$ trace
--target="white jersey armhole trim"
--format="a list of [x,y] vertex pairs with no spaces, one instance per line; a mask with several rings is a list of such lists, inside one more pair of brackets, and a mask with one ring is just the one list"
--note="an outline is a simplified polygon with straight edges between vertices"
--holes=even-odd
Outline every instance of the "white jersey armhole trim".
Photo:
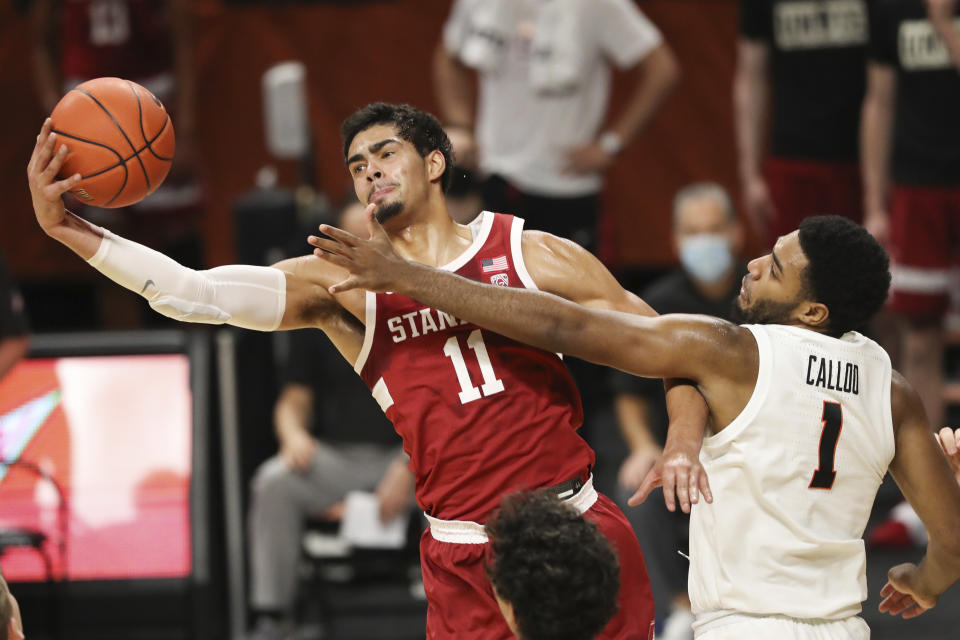
[[376,294],[367,290],[365,293],[365,328],[364,339],[361,350],[354,365],[354,369],[357,374],[361,374],[372,347],[376,326]]
[[524,223],[524,218],[514,217],[512,222],[510,243],[514,267],[526,288],[539,291],[538,287],[526,268],[522,251],[522,239]]
[[773,362],[769,336],[764,330],[762,326],[754,325],[742,325],[749,330],[755,339],[758,347],[758,372],[754,390],[747,404],[738,416],[726,427],[717,434],[705,437],[702,445],[704,449],[723,446],[735,438],[753,421],[760,410],[767,396],[772,374]]
[[[896,451],[894,427],[892,419],[891,389],[892,385],[892,363],[886,350],[878,345],[875,345],[886,361],[886,380],[884,381],[883,394],[884,398],[883,407],[883,413],[885,425],[886,449],[887,459],[892,461]],[[878,469],[876,469],[881,479],[885,476],[888,470],[887,468]]]
[[473,240],[471,245],[462,253],[452,261],[438,268],[444,270],[455,272],[462,267],[475,256],[485,243],[492,228],[495,215],[491,212],[487,211],[482,211],[474,222],[468,225],[473,235]]

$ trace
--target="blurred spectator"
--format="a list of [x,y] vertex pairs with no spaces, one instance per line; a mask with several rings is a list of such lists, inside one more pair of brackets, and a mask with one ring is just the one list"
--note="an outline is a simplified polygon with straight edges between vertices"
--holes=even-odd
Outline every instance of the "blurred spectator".
[[8,274],[6,266],[0,259],[0,378],[1,380],[26,353],[29,345],[28,328],[23,298]]
[[[688,547],[689,516],[679,511],[669,513],[659,492],[636,507],[626,508],[627,499],[632,495],[661,454],[665,442],[668,422],[662,381],[640,378],[615,371],[612,376],[618,422],[630,452],[620,469],[617,498],[634,528],[643,549],[656,605],[657,620],[665,621],[660,639],[673,640],[692,639],[690,603],[687,593],[687,562],[677,551]],[[743,244],[743,232],[726,191],[714,183],[696,183],[682,189],[675,195],[673,215],[673,239],[682,267],[653,282],[642,296],[658,313],[704,314],[728,318],[747,268],[739,259]]]
[[[442,114],[459,162],[470,168],[478,167],[483,177],[484,208],[526,218],[526,228],[540,229],[571,239],[595,252],[597,245],[597,221],[602,174],[621,150],[647,125],[676,82],[679,74],[677,63],[657,28],[628,0],[594,0],[590,2],[515,0],[456,0],[435,55],[434,83]],[[621,114],[603,131],[611,85],[611,65],[633,70],[637,82]],[[475,110],[471,70],[477,71],[479,100]]]
[[[388,522],[413,505],[413,477],[395,431],[360,379],[354,375],[329,340],[316,330],[291,331],[285,383],[275,406],[275,426],[280,445],[279,453],[262,464],[253,480],[250,518],[251,605],[256,619],[250,640],[268,640],[286,638],[292,627],[304,517],[313,516],[339,519],[345,493],[355,490],[375,491],[380,500],[381,519]],[[345,207],[337,226],[365,237],[364,206],[357,201]]]
[[932,425],[942,424],[944,407],[942,398],[944,341],[942,319],[949,306],[949,269],[960,257],[960,236],[955,223],[960,213],[960,37],[957,0],[876,0],[871,7],[871,37],[867,95],[863,104],[862,158],[864,187],[865,225],[882,242],[887,243],[891,257],[892,290],[889,306],[903,322],[900,370],[920,393]]
[[[134,81],[151,91],[164,105],[172,119],[176,138],[176,154],[170,173],[162,185],[142,202],[122,210],[87,207],[75,200],[69,207],[95,222],[109,225],[111,229],[129,238],[144,242],[188,266],[201,268],[203,261],[200,229],[203,211],[203,193],[197,172],[196,131],[194,102],[195,84],[192,51],[191,11],[187,0],[33,0],[31,15],[35,37],[34,58],[36,83],[43,107],[49,114],[63,94],[82,82],[95,77],[114,76]],[[103,322],[118,326],[158,320],[155,313],[140,319],[142,305],[134,307],[128,296],[116,296],[113,288],[100,288]]]
[[24,640],[25,638],[21,616],[18,603],[9,588],[1,572],[0,574],[0,640]]
[[[733,94],[742,193],[748,221],[765,246],[771,246],[777,237],[796,229],[805,216],[833,213],[861,221],[860,182],[857,163],[859,119],[865,81],[865,49],[868,39],[867,0],[823,0],[817,3],[794,0],[741,0],[740,36]],[[767,124],[771,124],[769,146],[766,141]]]

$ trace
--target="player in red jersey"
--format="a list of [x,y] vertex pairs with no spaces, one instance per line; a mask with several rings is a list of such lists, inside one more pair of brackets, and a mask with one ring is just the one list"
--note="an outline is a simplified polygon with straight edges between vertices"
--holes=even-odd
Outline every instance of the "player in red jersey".
[[[39,226],[116,282],[146,297],[156,311],[184,321],[228,324],[262,330],[314,327],[323,329],[345,358],[355,366],[402,436],[417,480],[417,499],[431,521],[420,547],[428,605],[428,638],[511,638],[484,572],[485,533],[482,524],[504,494],[515,490],[549,488],[597,525],[617,549],[621,566],[619,609],[600,637],[645,639],[652,635],[653,603],[641,553],[630,525],[614,504],[591,487],[592,450],[575,432],[583,417],[577,392],[559,357],[488,332],[398,295],[355,292],[330,296],[328,288],[348,277],[346,271],[310,255],[263,267],[229,265],[197,273],[160,254],[93,225],[64,210],[61,197],[80,178],[54,179],[66,153],[51,134],[49,121],[43,126],[27,171]],[[372,206],[399,251],[407,258],[503,286],[535,287],[591,307],[654,315],[643,301],[623,289],[599,261],[578,245],[542,232],[522,231],[522,220],[486,212],[471,227],[454,223],[447,214],[444,192],[450,180],[452,161],[449,140],[435,117],[408,106],[375,103],[355,112],[342,126],[345,159],[359,199]],[[706,406],[691,388],[680,385],[667,394],[674,419],[702,428]],[[674,465],[683,471],[678,493],[687,507],[688,483],[701,483],[696,444],[675,451]]]

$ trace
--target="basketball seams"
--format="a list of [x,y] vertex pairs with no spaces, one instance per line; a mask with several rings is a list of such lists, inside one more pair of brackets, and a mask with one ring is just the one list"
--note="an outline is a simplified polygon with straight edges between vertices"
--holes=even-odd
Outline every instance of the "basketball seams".
[[[143,112],[139,94],[135,86],[129,81],[125,81],[133,94],[136,100],[138,112],[138,123],[141,131],[141,135],[145,143],[147,142],[145,133],[143,130]],[[134,156],[141,168],[146,182],[148,194],[153,191],[152,187],[150,177],[142,160],[135,147],[131,143],[131,148],[134,152]]]
[[[146,171],[142,162],[136,152],[136,148],[122,127],[110,111],[101,103],[99,99],[84,89],[77,87],[73,91],[78,91],[89,98],[109,117],[134,153],[145,175]],[[129,170],[127,169],[124,174],[124,180],[119,191],[105,203],[101,206],[107,207],[121,195],[126,185]],[[147,183],[149,186],[149,177]]]
[[118,158],[118,162],[103,169],[88,175],[81,175],[81,178],[84,179],[97,176],[125,163],[124,157],[111,147],[105,144],[55,129],[52,130],[56,135],[104,148],[114,154]]

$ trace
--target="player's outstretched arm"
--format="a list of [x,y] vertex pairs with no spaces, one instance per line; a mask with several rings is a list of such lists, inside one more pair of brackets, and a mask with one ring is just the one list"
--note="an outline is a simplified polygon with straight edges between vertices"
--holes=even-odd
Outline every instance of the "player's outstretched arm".
[[708,316],[679,315],[647,317],[602,309],[592,309],[540,291],[488,285],[463,278],[452,273],[405,260],[396,254],[387,235],[372,216],[368,216],[371,239],[363,239],[325,224],[319,229],[331,239],[310,236],[309,240],[318,256],[348,271],[352,275],[329,289],[332,294],[357,289],[398,292],[519,341],[550,351],[563,353],[646,377],[659,378],[683,378],[697,381],[709,374],[711,365],[730,364],[731,339],[736,337],[738,327]]
[[160,313],[181,321],[215,324],[229,324],[246,328],[264,330],[317,326],[323,328],[326,321],[346,334],[357,332],[342,326],[341,309],[319,282],[325,273],[331,283],[342,277],[341,273],[311,256],[279,264],[278,268],[243,265],[228,265],[200,272],[187,268],[158,252],[115,235],[67,211],[61,197],[80,181],[79,174],[59,181],[57,177],[66,156],[66,150],[52,131],[52,123],[48,118],[43,125],[27,169],[29,187],[38,224],[51,237],[59,241],[115,282],[146,298],[152,307]]
[[960,489],[929,426],[919,395],[899,373],[894,372],[891,395],[896,451],[890,470],[905,496],[925,525],[929,540],[925,556],[918,565],[907,563],[893,567],[888,574],[888,582],[881,592],[880,611],[909,618],[917,616],[936,605],[939,596],[960,578],[960,506]]

